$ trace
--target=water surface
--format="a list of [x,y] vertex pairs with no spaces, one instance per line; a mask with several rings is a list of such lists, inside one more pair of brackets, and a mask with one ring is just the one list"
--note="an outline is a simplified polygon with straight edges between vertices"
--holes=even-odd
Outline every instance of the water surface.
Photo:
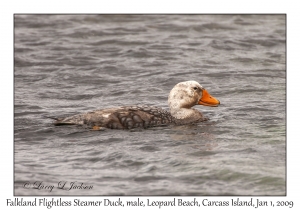
[[[14,190],[15,195],[286,195],[286,190],[286,58],[285,54],[286,40],[286,22],[284,15],[15,15],[14,22]],[[52,121],[42,116],[66,116],[98,109],[125,105],[142,104],[160,106],[167,109],[167,99],[169,92],[176,83],[188,80],[196,80],[222,102],[218,108],[197,106],[210,121],[195,125],[173,126],[130,131],[122,130],[91,131],[77,126],[53,127]],[[51,191],[44,189],[36,190],[31,184],[24,188],[24,183],[44,182],[41,184],[57,186],[60,181],[83,183],[94,188],[90,190],[63,190],[55,188]]]

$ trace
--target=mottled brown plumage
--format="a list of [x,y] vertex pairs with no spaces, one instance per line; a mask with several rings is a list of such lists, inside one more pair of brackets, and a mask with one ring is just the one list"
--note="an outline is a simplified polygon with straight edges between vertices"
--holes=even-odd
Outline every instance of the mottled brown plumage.
[[194,123],[206,120],[198,110],[191,108],[193,105],[200,104],[210,106],[215,106],[219,104],[219,101],[210,96],[206,90],[198,83],[194,81],[180,82],[171,90],[168,101],[170,110],[170,112],[158,107],[144,105],[142,106],[128,106],[113,108],[98,110],[86,113],[76,115],[64,118],[57,118],[53,125],[86,125],[90,127],[104,127],[114,129],[123,129],[144,128],[172,124],[177,124],[175,125]]
[[173,118],[168,111],[158,107],[143,105],[145,106],[130,106],[99,110],[64,118],[62,119],[57,119],[54,123],[54,125],[87,125],[90,127],[96,126],[109,128],[114,129],[121,129],[144,128],[152,127],[162,125],[166,125],[172,123],[176,123],[176,119]]

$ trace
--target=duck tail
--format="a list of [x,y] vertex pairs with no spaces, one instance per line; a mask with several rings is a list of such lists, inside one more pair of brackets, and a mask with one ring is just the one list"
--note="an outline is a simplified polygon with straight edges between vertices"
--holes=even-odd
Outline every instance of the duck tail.
[[45,118],[56,120],[52,123],[56,126],[67,125],[74,125],[74,123],[68,122],[63,122],[64,118],[61,118],[49,116],[42,116]]

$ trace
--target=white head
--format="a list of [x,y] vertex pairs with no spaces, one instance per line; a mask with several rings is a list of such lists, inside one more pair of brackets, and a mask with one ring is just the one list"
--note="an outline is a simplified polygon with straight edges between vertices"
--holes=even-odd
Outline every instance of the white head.
[[168,98],[168,103],[170,110],[171,114],[174,115],[181,109],[189,109],[195,105],[215,106],[219,106],[220,102],[209,94],[198,82],[194,81],[184,81],[186,82],[181,82],[174,86],[174,87],[171,91]]

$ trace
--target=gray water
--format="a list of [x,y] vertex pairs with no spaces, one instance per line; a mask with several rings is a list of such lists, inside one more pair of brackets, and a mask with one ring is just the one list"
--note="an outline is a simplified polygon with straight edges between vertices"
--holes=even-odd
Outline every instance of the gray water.
[[[286,195],[286,59],[285,50],[286,44],[285,15],[15,15],[14,21],[14,195]],[[219,107],[195,107],[211,120],[195,125],[171,126],[141,130],[116,130],[94,131],[75,126],[54,127],[51,120],[42,116],[66,116],[98,109],[127,105],[143,104],[159,106],[168,109],[167,100],[169,92],[176,83],[187,80],[196,80],[222,103]],[[73,182],[94,188],[87,190],[80,189],[64,190],[56,188],[60,180],[68,186]],[[52,185],[56,187],[51,191],[45,187]]]

